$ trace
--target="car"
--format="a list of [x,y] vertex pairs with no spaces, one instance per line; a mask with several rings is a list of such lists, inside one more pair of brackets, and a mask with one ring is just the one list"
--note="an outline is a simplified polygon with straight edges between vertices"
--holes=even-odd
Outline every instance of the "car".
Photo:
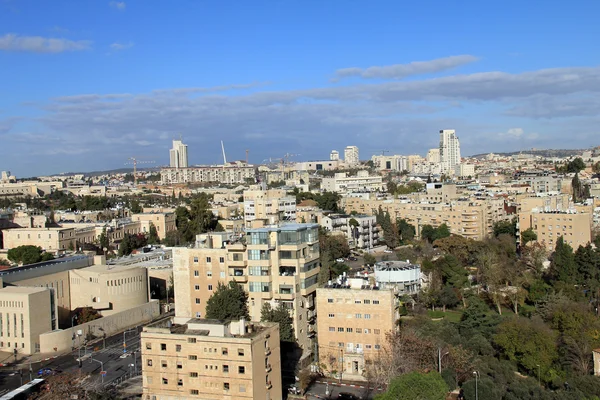
[[384,253],[393,253],[393,251],[389,249],[386,249],[385,248]]
[[348,258],[348,260],[352,261],[356,261],[359,260],[355,257],[352,256]]
[[47,376],[54,375],[61,372],[61,371],[57,369],[47,368],[41,368],[38,372],[38,376]]
[[338,399],[343,400],[359,400],[360,398],[352,393],[346,392],[342,392],[338,394]]
[[335,261],[339,263],[343,263],[345,261],[344,258],[339,258],[335,260]]

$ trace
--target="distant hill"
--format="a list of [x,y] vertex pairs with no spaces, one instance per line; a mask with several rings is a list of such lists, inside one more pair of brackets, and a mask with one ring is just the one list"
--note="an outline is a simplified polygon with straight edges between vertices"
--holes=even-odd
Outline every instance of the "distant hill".
[[[101,171],[81,172],[66,172],[58,174],[53,175],[60,176],[67,176],[71,175],[82,174],[87,177],[91,177],[109,174],[114,174],[133,173],[133,166],[128,168],[122,168],[110,170]],[[161,167],[144,167],[142,168],[138,168],[138,172],[139,171],[159,172]]]
[[[526,149],[528,150],[523,150],[511,152],[492,152],[495,154],[502,156],[511,156],[521,154],[530,154],[543,157],[567,157],[581,154],[588,149]],[[482,158],[489,154],[489,152],[487,153],[477,154],[469,157],[476,158]]]

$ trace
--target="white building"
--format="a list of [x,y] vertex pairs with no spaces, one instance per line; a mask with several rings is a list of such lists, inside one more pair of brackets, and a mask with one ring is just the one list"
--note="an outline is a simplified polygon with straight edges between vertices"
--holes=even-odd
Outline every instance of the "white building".
[[420,290],[421,284],[421,276],[420,265],[402,261],[382,261],[376,263],[374,269],[375,280],[378,285],[383,288],[394,288],[397,292],[407,294],[416,293]]
[[408,170],[408,162],[407,157],[398,155],[392,155],[388,156],[382,155],[373,155],[371,159],[375,167],[379,170],[399,171]]
[[439,146],[440,158],[443,173],[453,173],[456,165],[460,164],[461,160],[459,140],[454,130],[440,130],[440,142]]
[[344,151],[344,162],[349,165],[355,165],[359,164],[360,159],[359,158],[359,150],[357,146],[347,146]]
[[[353,215],[331,214],[322,217],[320,224],[330,232],[335,233],[344,234],[348,240],[348,244],[350,248],[367,250],[372,248],[378,244],[379,238],[379,230],[377,226],[376,217],[369,215]],[[351,224],[350,220],[355,220],[359,225]]]
[[458,177],[474,177],[475,175],[475,165],[471,164],[466,164],[462,163],[455,166],[455,175]]
[[333,161],[339,161],[339,152],[336,150],[332,150],[330,154],[330,160]]
[[333,191],[341,193],[367,191],[376,191],[384,189],[383,179],[381,175],[374,176],[370,176],[368,171],[362,170],[357,172],[356,176],[348,176],[348,173],[337,173],[332,177],[322,178],[321,189],[328,191]]
[[433,149],[429,149],[427,155],[426,160],[427,158],[427,162],[432,163],[440,163],[440,150],[439,148],[435,148]]
[[170,151],[170,167],[177,168],[188,168],[188,162],[187,145],[183,144],[181,140],[173,140],[173,147]]

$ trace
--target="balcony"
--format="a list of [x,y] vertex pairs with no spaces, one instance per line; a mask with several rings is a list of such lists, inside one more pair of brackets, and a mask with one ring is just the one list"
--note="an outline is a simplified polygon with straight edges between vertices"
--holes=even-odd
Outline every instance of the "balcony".
[[265,372],[268,373],[272,371],[272,369],[271,364],[267,364],[265,368]]
[[248,281],[248,276],[244,275],[239,276],[234,275],[233,278],[234,281],[240,283],[247,283]]
[[271,354],[271,349],[270,347],[266,347],[265,350],[265,355],[267,356]]
[[312,338],[316,336],[316,333],[314,329],[310,328],[309,329],[308,333],[307,331],[307,336],[310,338]]
[[266,384],[266,389],[269,390],[272,388],[272,384],[271,381],[267,381]]

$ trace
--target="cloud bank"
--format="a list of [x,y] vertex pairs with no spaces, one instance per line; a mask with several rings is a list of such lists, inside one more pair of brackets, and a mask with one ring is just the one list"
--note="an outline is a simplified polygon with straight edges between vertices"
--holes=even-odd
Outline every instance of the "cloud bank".
[[91,41],[76,41],[59,38],[47,38],[39,36],[21,36],[10,33],[0,37],[0,51],[28,52],[41,53],[59,53],[71,51],[80,51],[89,49],[91,46]]

